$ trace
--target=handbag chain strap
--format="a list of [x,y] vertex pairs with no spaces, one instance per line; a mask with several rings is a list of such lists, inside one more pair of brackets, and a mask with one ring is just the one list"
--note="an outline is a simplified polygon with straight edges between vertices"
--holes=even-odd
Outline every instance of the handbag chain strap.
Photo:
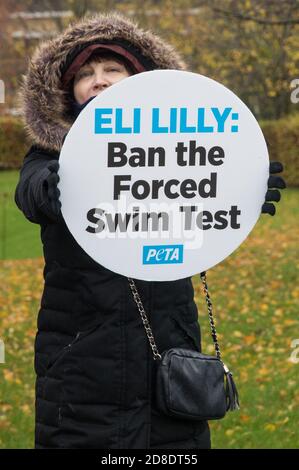
[[133,294],[133,296],[142,319],[144,326],[150,345],[152,349],[154,360],[158,359],[161,360],[162,358],[157,348],[152,332],[148,319],[141,300],[135,283],[133,279],[132,278],[128,278],[129,284]]
[[216,329],[214,321],[212,308],[212,304],[209,293],[206,278],[206,272],[201,272],[200,275],[202,281],[205,294],[205,297],[207,305],[209,317],[210,326],[211,330],[211,334],[214,344],[214,346],[217,358],[222,362],[221,355],[220,347],[218,341]]
[[[134,281],[132,278],[128,278],[129,283],[133,296],[142,319],[143,324],[153,353],[154,360],[161,360],[162,358],[157,348],[151,328],[145,311]],[[208,289],[206,278],[206,271],[199,274],[203,284],[208,311],[211,330],[211,334],[214,344],[216,355],[219,360],[223,363],[221,359],[221,354],[216,331],[213,315],[212,309],[212,305]]]

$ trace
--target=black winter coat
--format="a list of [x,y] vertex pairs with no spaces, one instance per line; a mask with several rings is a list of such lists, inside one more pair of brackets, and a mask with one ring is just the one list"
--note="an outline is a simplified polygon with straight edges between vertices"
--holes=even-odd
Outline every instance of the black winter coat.
[[[50,221],[39,209],[45,201],[42,182],[47,173],[46,165],[49,160],[60,157],[58,153],[44,151],[34,145],[25,157],[15,195],[16,203],[28,219],[41,225],[41,235],[45,260],[44,277],[44,286],[38,318],[35,346],[36,396],[36,427],[35,436],[36,448],[66,448],[153,449],[157,448],[190,449],[208,448],[210,444],[208,423],[176,419],[159,414],[155,407],[154,395],[155,385],[155,363],[142,322],[126,277],[114,273],[92,260],[73,238],[61,216],[57,223]],[[161,282],[135,281],[153,330],[159,352],[174,347],[183,347],[200,351],[200,331],[191,277],[175,281]]]
[[[16,203],[30,221],[40,224],[45,261],[44,274],[44,285],[38,317],[35,346],[36,410],[35,447],[40,448],[153,449],[163,448],[178,449],[195,449],[211,447],[208,422],[195,422],[168,417],[157,412],[154,398],[156,366],[140,315],[133,298],[127,278],[109,270],[94,261],[78,244],[69,231],[62,216],[55,222],[48,218],[45,211],[45,190],[42,183],[48,173],[46,166],[50,159],[58,159],[64,137],[73,122],[61,83],[63,69],[85,44],[120,41],[149,69],[185,69],[184,63],[173,48],[151,32],[142,30],[129,20],[117,14],[95,16],[70,26],[62,35],[41,45],[31,61],[21,89],[21,96],[26,129],[34,144],[25,157],[15,195]],[[200,351],[200,331],[191,277],[175,281],[159,282],[135,281],[151,325],[159,352],[174,347],[184,347]]]

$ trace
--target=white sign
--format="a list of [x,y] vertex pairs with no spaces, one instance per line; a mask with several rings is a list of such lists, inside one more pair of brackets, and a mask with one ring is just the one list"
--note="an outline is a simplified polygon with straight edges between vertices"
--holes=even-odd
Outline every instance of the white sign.
[[60,156],[60,183],[62,214],[72,235],[89,256],[110,270],[129,277],[151,281],[174,280],[194,275],[219,263],[234,251],[246,238],[259,218],[267,187],[269,160],[266,144],[259,125],[250,110],[234,93],[214,80],[191,72],[171,70],[158,70],[134,75],[111,86],[91,101],[80,114],[67,135]]

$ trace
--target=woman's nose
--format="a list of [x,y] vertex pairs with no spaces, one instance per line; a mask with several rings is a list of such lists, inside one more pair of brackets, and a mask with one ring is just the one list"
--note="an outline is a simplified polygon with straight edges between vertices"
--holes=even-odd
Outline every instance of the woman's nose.
[[102,74],[98,74],[97,76],[96,74],[95,80],[93,86],[94,89],[96,90],[100,90],[106,88],[110,85],[109,81],[106,76]]

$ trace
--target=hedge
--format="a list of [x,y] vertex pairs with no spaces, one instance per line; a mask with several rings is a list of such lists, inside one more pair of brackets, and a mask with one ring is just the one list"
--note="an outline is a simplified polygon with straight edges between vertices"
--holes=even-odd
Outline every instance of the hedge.
[[26,135],[23,124],[20,118],[3,116],[0,119],[0,170],[13,169],[17,169],[21,167],[25,155],[30,147],[30,143]]
[[[282,162],[284,166],[284,177],[288,186],[299,186],[299,113],[274,121],[265,121],[260,123],[266,139],[269,151],[270,160],[277,160]],[[30,142],[26,136],[21,120],[15,117],[0,117],[0,169],[18,169],[21,165],[25,154],[30,146]]]
[[266,121],[260,123],[262,129],[267,143],[270,159],[270,160],[283,162],[284,168],[283,176],[288,186],[299,187],[299,113],[295,114],[275,121]]

